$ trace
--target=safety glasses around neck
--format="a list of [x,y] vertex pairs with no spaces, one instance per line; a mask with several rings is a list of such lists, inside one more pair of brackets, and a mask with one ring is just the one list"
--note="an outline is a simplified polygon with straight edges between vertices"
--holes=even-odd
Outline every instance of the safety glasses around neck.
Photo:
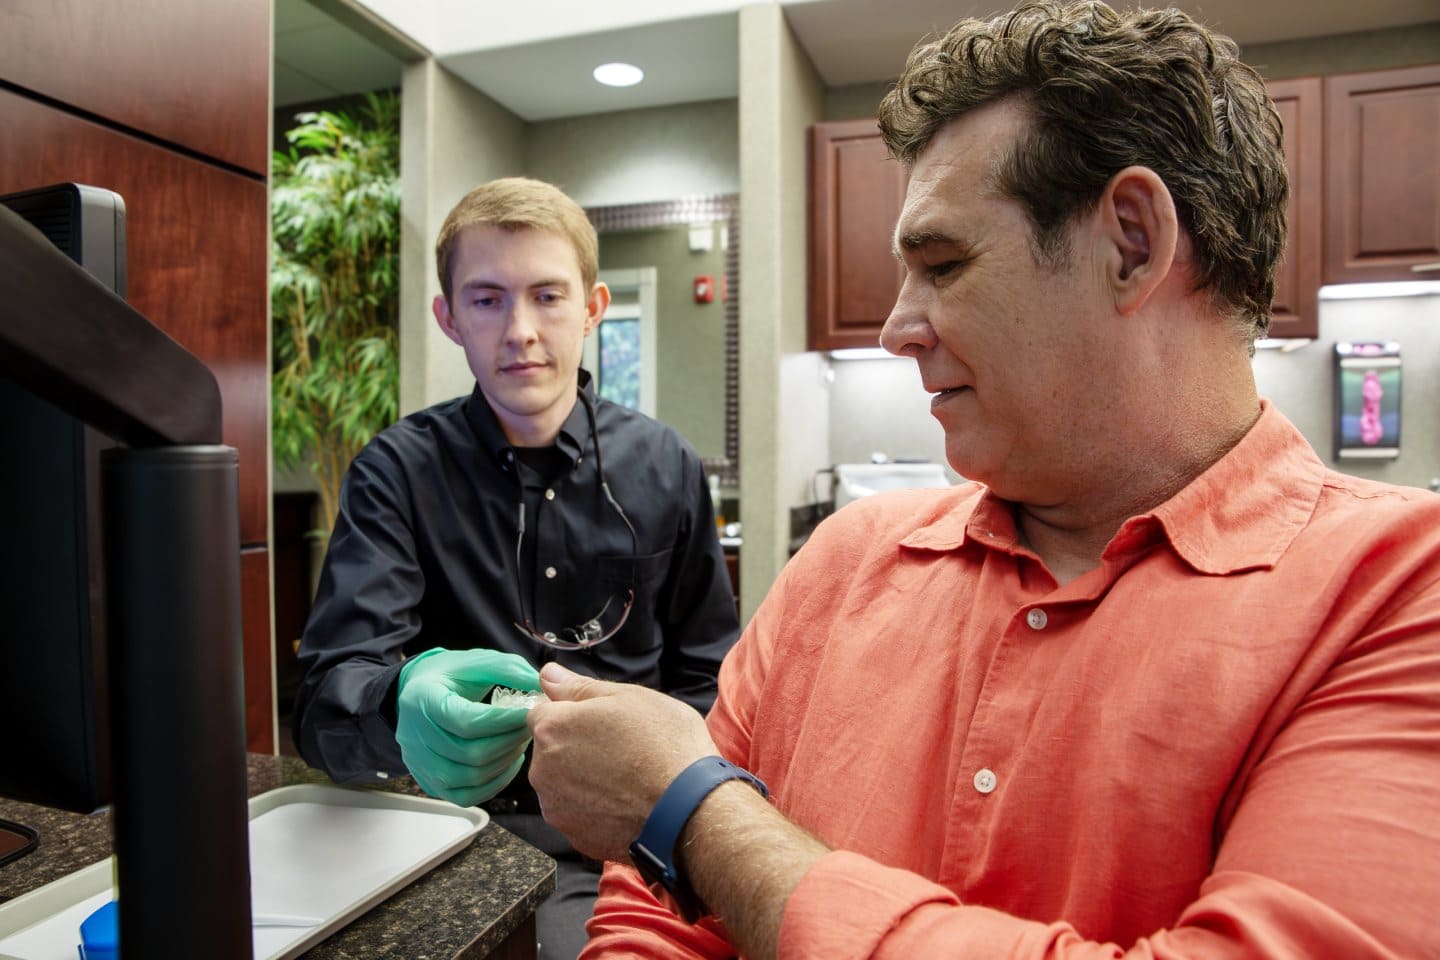
[[525,532],[525,509],[523,497],[519,505],[515,557],[515,586],[520,620],[513,623],[518,631],[540,644],[561,650],[580,650],[594,647],[614,636],[628,620],[635,598],[635,570],[638,563],[638,539],[632,523],[609,489],[604,470],[593,402],[582,390],[578,397],[586,409],[596,458],[596,467],[599,485],[605,499],[627,529],[631,543],[631,575],[629,588],[607,598],[598,612],[580,624],[553,630],[540,630],[527,612],[522,575],[522,550]]

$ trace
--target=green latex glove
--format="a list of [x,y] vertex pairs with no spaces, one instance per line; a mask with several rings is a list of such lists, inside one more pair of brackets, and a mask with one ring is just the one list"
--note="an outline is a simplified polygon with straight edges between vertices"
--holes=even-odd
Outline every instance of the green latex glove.
[[497,707],[481,702],[495,685],[531,691],[539,689],[538,672],[520,656],[482,649],[455,651],[435,648],[410,659],[403,666],[398,677],[396,738],[406,766],[425,793],[466,807],[494,797],[519,772],[530,737],[524,708]]

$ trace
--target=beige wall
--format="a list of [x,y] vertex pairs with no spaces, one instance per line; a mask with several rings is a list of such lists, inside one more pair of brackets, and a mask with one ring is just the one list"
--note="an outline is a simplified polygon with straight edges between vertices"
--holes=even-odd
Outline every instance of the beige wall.
[[[1250,45],[1241,48],[1241,57],[1268,79],[1367,71],[1440,62],[1440,22],[1336,36]],[[893,80],[826,89],[825,97],[825,120],[843,120],[874,116],[879,102],[892,85]],[[896,64],[897,75],[904,64]]]
[[858,84],[826,89],[824,120],[843,121],[875,116],[880,101],[892,86],[892,82]]
[[440,293],[433,252],[435,238],[448,211],[470,188],[489,179],[523,173],[524,124],[515,116],[429,59],[406,67],[403,84],[401,176],[402,180],[400,352],[400,412],[402,416],[439,401],[470,392],[474,382],[461,349],[443,336],[434,321],[430,301]]
[[1357,72],[1440,62],[1440,22],[1314,39],[1251,45],[1241,49],[1241,57],[1268,79],[1281,79],[1304,76]]
[[689,242],[690,226],[682,225],[635,231],[607,232],[600,236],[600,261],[602,269],[657,268],[656,416],[686,437],[702,457],[723,457],[725,453],[724,355],[725,347],[725,309],[719,297],[708,303],[695,303],[691,284],[697,274],[723,278],[725,256],[717,235],[723,228],[723,223],[711,223],[712,250],[692,253]]
[[[585,207],[668,201],[695,195],[730,195],[739,193],[738,99],[729,99],[530,123],[526,131],[526,174],[555,183]],[[698,306],[691,302],[690,283],[697,273],[724,274],[723,254],[718,241],[710,254],[690,254],[686,227],[670,228],[672,244],[662,238],[667,230],[645,231],[645,235],[606,232],[600,239],[602,269],[656,266],[659,283],[656,417],[676,427],[704,457],[724,457],[724,316],[721,302]]]
[[740,9],[740,80],[741,195],[740,472],[744,544],[741,554],[741,616],[748,621],[787,558],[789,508],[804,501],[810,473],[826,460],[829,430],[817,355],[805,355],[807,127],[824,116],[824,92],[819,77],[788,27],[778,5],[747,5]]
[[738,193],[739,187],[738,101],[730,99],[530,123],[525,135],[525,167],[529,175],[557,184],[584,207],[673,200],[684,196]]

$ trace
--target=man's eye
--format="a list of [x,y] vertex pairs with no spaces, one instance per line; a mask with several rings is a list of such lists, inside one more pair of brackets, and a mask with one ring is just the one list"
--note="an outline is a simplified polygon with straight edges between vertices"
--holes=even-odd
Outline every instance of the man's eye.
[[474,306],[482,308],[489,308],[495,306],[499,301],[498,297],[477,297],[472,302]]
[[537,298],[540,302],[549,304],[558,302],[561,298],[559,294],[554,292],[543,292],[538,295]]
[[964,261],[960,260],[950,260],[932,264],[927,264],[925,270],[926,274],[932,278],[943,278],[957,271],[964,265]]

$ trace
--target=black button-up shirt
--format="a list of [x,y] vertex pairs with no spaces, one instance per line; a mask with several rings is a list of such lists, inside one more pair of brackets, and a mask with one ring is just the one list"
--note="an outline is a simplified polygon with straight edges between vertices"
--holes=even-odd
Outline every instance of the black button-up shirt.
[[[453,650],[482,647],[518,653],[537,665],[554,659],[583,674],[659,688],[706,712],[715,700],[718,665],[739,634],[737,616],[701,462],[690,445],[671,428],[620,405],[595,398],[596,426],[607,484],[634,527],[638,546],[600,488],[589,418],[578,400],[549,452],[517,451],[507,440],[478,386],[471,395],[429,407],[385,429],[355,458],[347,475],[315,602],[298,655],[303,676],[295,700],[295,737],[303,758],[343,783],[405,772],[393,731],[394,687],[403,658],[437,646]],[[557,651],[517,631],[516,551],[521,500],[526,514],[520,578],[528,613],[540,632],[581,624],[634,582],[635,603],[623,628],[607,641],[585,651]],[[592,396],[587,373],[581,372],[582,389]]]

